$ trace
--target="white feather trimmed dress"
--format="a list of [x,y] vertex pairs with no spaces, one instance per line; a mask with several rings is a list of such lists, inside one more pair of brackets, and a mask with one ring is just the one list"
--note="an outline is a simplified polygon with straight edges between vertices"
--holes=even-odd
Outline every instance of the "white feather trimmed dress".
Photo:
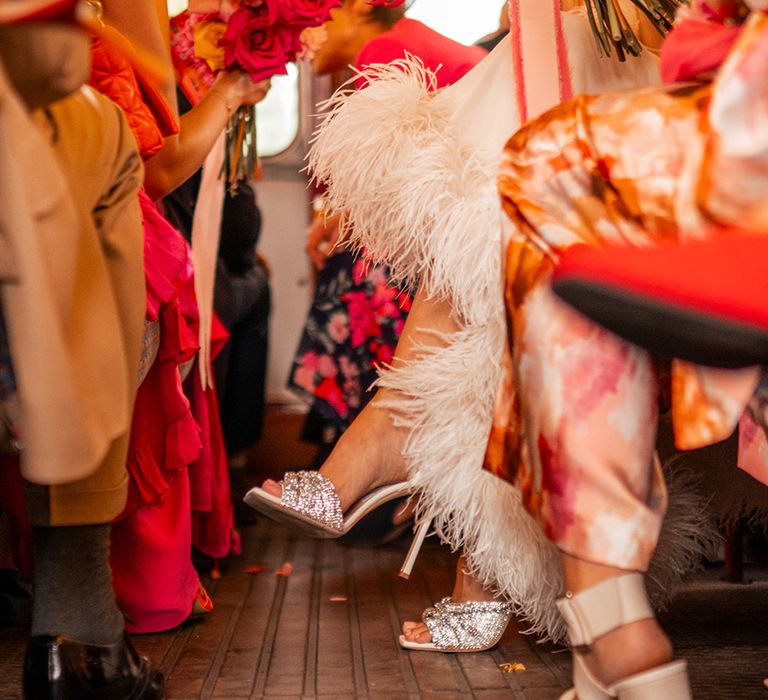
[[[309,167],[316,180],[326,185],[329,209],[347,212],[351,246],[391,268],[395,280],[418,285],[430,297],[450,302],[459,330],[449,336],[435,336],[434,344],[424,343],[413,360],[382,371],[378,383],[398,397],[389,403],[394,421],[409,431],[404,453],[412,483],[419,494],[418,518],[433,518],[436,533],[455,549],[463,548],[471,573],[511,602],[532,633],[551,639],[563,639],[565,629],[553,603],[563,587],[557,551],[526,511],[515,488],[481,469],[492,420],[494,396],[501,377],[500,361],[506,332],[501,287],[501,244],[504,221],[495,180],[503,144],[520,126],[509,37],[459,82],[435,94],[433,76],[414,58],[366,69],[367,89],[360,91],[342,90],[322,106],[325,114],[309,155]],[[596,93],[658,83],[658,60],[648,52],[624,62],[599,57],[583,11],[561,13],[574,93]],[[676,535],[666,536],[649,578],[657,583],[657,602],[671,589],[670,583],[711,544],[711,529],[699,505],[675,507],[677,493],[689,493],[671,483],[669,525]]]

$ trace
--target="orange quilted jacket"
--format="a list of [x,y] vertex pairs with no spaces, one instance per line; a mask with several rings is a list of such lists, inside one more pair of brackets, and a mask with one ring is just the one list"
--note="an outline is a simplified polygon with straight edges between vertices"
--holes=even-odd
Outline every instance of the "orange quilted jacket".
[[171,111],[165,99],[155,85],[130,63],[121,51],[110,43],[100,38],[95,38],[92,44],[91,55],[92,61],[91,74],[89,82],[92,87],[118,104],[125,113],[138,144],[142,158],[146,160],[160,150],[164,137],[177,133],[178,127]]

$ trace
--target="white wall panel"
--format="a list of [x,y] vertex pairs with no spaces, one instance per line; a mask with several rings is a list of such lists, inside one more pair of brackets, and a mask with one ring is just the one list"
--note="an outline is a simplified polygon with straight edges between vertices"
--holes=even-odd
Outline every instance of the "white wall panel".
[[272,268],[272,295],[273,307],[270,328],[270,349],[267,390],[269,403],[293,403],[299,401],[285,387],[288,374],[304,323],[312,292],[310,263],[304,251],[305,234],[309,221],[309,204],[306,183],[294,177],[290,179],[271,176],[257,182],[258,198],[263,217],[263,229],[259,250],[268,260]]

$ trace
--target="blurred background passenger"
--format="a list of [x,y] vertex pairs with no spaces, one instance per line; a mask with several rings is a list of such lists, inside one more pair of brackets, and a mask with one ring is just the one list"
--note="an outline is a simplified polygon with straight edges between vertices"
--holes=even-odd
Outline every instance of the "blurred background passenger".
[[476,45],[484,49],[490,53],[508,34],[510,25],[509,16],[508,2],[504,2],[500,15],[498,28],[493,32],[487,35],[476,42]]

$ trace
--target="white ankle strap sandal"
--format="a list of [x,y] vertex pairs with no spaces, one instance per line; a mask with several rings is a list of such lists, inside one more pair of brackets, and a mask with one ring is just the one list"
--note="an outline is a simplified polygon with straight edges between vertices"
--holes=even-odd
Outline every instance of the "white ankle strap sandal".
[[626,678],[608,687],[603,686],[589,671],[579,651],[589,647],[596,640],[622,626],[655,617],[647,598],[642,575],[634,573],[607,580],[591,588],[574,595],[569,593],[556,602],[568,628],[569,640],[573,651],[574,687],[561,696],[561,700],[647,700],[691,700],[691,693],[688,681],[687,665],[684,660],[674,661]]
[[274,520],[285,523],[309,536],[317,538],[338,538],[347,533],[365,516],[381,505],[397,498],[410,496],[412,491],[408,482],[400,482],[377,488],[365,495],[344,513],[341,508],[340,500],[333,483],[316,471],[287,472],[281,482],[283,490],[281,497],[275,496],[256,486],[245,495],[244,500],[251,507]]

